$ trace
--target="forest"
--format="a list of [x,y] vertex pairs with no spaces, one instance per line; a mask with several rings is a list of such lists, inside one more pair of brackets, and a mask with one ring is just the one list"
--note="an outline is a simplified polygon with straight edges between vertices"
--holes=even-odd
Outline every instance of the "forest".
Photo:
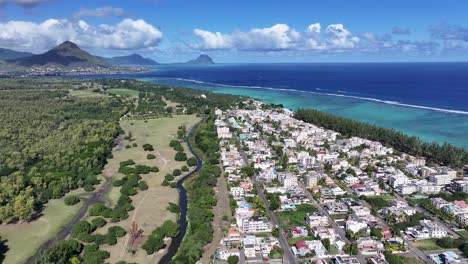
[[60,87],[70,87],[72,83],[70,82],[49,81],[42,80],[37,82],[22,80],[15,82],[2,80],[0,92],[0,147],[0,222],[5,223],[16,221],[29,221],[34,217],[34,213],[39,211],[48,200],[59,198],[69,191],[81,187],[92,186],[98,183],[98,175],[105,164],[107,156],[111,154],[114,138],[121,132],[117,121],[126,112],[126,106],[114,98],[79,98],[70,96],[68,90]]
[[361,137],[380,142],[386,146],[390,146],[401,152],[404,152],[413,155],[426,157],[431,161],[443,165],[458,168],[463,168],[468,162],[468,151],[460,147],[456,147],[447,143],[441,144],[424,142],[417,137],[405,135],[405,134],[396,130],[384,128],[361,122],[310,109],[298,109],[295,113],[295,117],[300,120],[338,132],[347,137]]

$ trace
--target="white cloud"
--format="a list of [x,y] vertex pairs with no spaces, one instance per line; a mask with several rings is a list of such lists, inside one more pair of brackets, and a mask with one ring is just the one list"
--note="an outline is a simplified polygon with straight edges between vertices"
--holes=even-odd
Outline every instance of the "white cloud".
[[122,8],[117,8],[109,6],[105,6],[103,7],[99,7],[94,9],[82,8],[77,12],[74,15],[75,18],[88,17],[97,17],[102,18],[115,16],[116,17],[120,17],[124,16],[125,12]]
[[69,40],[84,48],[99,49],[142,49],[156,47],[162,39],[162,32],[157,28],[143,20],[139,20],[125,19],[115,25],[106,25],[92,26],[82,20],[53,19],[49,19],[41,23],[37,23],[25,21],[11,21],[4,23],[0,23],[0,45],[6,48],[31,51],[44,51],[64,41]]
[[206,50],[208,50],[229,49],[233,47],[232,43],[231,36],[221,34],[220,32],[212,32],[200,29],[195,29],[193,32],[195,36],[197,36],[201,41],[201,42],[194,46],[199,49]]
[[357,47],[358,42],[359,43],[360,39],[352,34],[351,32],[346,29],[345,29],[343,24],[332,24],[327,27],[326,32],[329,36],[328,40],[327,40],[330,48],[339,49],[348,49]]
[[349,49],[356,48],[360,39],[344,28],[342,24],[329,25],[326,30],[329,39],[322,40],[321,24],[315,23],[310,25],[302,32],[297,31],[286,24],[277,24],[270,27],[262,28],[255,28],[248,31],[240,31],[229,34],[225,34],[218,32],[212,32],[200,29],[195,29],[193,33],[197,38],[199,43],[191,46],[202,50],[231,49],[236,49],[242,51],[276,51],[299,50],[314,50],[337,49]]

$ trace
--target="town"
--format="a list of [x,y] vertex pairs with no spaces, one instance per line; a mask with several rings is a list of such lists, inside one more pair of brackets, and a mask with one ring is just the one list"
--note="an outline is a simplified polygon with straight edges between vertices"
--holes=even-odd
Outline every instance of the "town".
[[216,110],[216,128],[220,142],[221,162],[228,185],[232,215],[231,224],[225,231],[215,257],[216,262],[222,263],[237,257],[241,263],[348,263],[468,263],[457,247],[466,240],[468,217],[468,206],[465,202],[468,189],[467,174],[457,170],[432,164],[422,157],[411,156],[376,142],[356,137],[346,138],[338,133],[295,119],[292,111],[256,101],[250,101],[250,110]]

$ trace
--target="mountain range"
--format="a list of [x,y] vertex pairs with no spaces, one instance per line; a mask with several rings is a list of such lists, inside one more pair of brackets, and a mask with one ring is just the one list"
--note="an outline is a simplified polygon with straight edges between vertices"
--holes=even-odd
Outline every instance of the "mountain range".
[[[114,66],[130,66],[134,65],[145,66],[151,66],[160,64],[150,58],[146,58],[138,54],[133,54],[126,56],[118,56],[110,58],[95,56],[83,50],[74,43],[66,40],[65,42],[50,50],[41,54],[35,54],[26,52],[22,52],[6,49],[0,49],[0,64],[5,68],[29,68],[39,66],[56,66],[68,69],[92,67],[111,68]],[[206,64],[214,64],[213,60],[207,55],[202,54],[197,58],[184,63],[197,65]]]

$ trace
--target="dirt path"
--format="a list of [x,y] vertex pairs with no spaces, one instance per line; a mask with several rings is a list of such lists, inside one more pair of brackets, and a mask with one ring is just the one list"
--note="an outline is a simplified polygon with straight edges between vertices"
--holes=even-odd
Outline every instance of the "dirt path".
[[[105,169],[101,172],[105,180],[104,184],[100,188],[96,190],[87,197],[82,197],[83,204],[79,211],[65,227],[59,231],[59,233],[53,238],[43,243],[39,248],[36,254],[30,257],[26,263],[30,264],[34,263],[36,259],[40,256],[40,253],[50,248],[57,243],[62,240],[66,239],[70,233],[73,226],[85,216],[87,212],[89,207],[100,202],[105,204],[107,200],[106,195],[111,187],[111,182],[112,176],[108,170]],[[113,151],[117,151],[121,149],[120,147],[122,144],[122,136],[118,136],[115,141],[115,146]]]
[[205,264],[210,263],[222,238],[223,238],[224,234],[223,228],[228,225],[223,219],[224,215],[231,216],[229,204],[229,193],[227,187],[227,183],[224,174],[218,177],[217,185],[215,188],[215,194],[217,201],[217,205],[213,208],[214,218],[212,223],[214,232],[212,242],[208,244],[204,247],[204,252],[201,259],[200,259],[199,263]]

